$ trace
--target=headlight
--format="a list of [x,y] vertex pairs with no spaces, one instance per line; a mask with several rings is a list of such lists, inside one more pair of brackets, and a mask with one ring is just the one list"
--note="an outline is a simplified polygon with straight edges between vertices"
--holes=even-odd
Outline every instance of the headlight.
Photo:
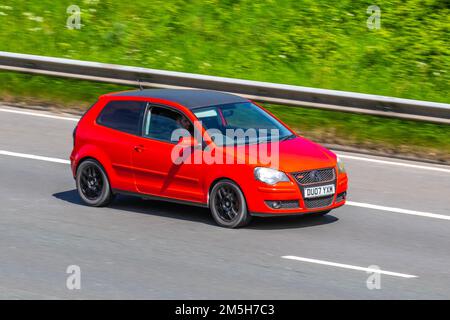
[[338,173],[344,173],[346,172],[344,164],[342,160],[338,157],[337,156],[337,161]]
[[286,181],[290,181],[286,174],[280,171],[270,168],[258,167],[254,169],[254,174],[256,179],[263,182],[268,184],[273,185],[279,182]]

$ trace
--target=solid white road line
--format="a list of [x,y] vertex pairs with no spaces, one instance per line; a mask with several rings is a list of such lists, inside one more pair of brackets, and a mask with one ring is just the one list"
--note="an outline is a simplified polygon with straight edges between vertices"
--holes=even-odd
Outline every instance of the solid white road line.
[[394,272],[377,269],[361,267],[352,265],[338,263],[321,260],[307,258],[295,256],[283,256],[280,258],[286,259],[312,263],[330,266],[349,269],[368,272],[369,273],[376,273],[405,278],[417,278],[417,276],[413,275]]
[[21,153],[11,152],[3,150],[0,150],[0,155],[3,155],[17,157],[30,159],[44,161],[58,163],[66,164],[70,164],[70,161],[68,160],[56,158],[47,157],[34,155]]
[[[382,206],[364,203],[350,201],[346,201],[346,205],[360,207],[377,210],[398,213],[413,215],[437,219],[450,220],[450,216],[425,212],[411,210],[392,207]],[[17,157],[30,159],[50,162],[66,164],[70,164],[69,160],[34,155],[14,152],[4,151],[6,150],[0,150],[0,155],[3,155]]]
[[80,118],[72,117],[66,117],[53,115],[42,113],[25,111],[17,110],[10,109],[0,108],[0,111],[3,112],[18,114],[29,115],[33,116],[49,118],[54,119],[71,121],[78,122]]
[[448,169],[440,167],[429,166],[419,165],[407,163],[390,161],[375,159],[362,157],[346,155],[339,154],[339,157],[343,159],[348,159],[357,160],[376,163],[383,164],[400,166],[418,169],[437,171],[441,172],[450,173],[450,169]]
[[383,211],[387,211],[392,212],[404,214],[413,215],[431,218],[447,220],[450,220],[450,216],[425,212],[416,211],[412,210],[398,208],[383,206],[364,203],[350,201],[346,201],[346,205],[359,207],[377,210]]

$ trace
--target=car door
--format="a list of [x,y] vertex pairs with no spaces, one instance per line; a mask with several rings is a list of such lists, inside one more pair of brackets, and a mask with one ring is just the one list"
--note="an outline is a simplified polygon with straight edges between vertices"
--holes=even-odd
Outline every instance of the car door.
[[136,192],[132,167],[131,154],[137,138],[141,135],[142,125],[147,103],[139,101],[122,101],[112,101],[106,104],[96,119],[97,127],[91,138],[95,145],[107,155],[113,169],[111,182],[114,188],[126,191]]
[[[204,173],[202,169],[202,164],[195,164],[194,161],[178,163],[172,158],[172,153],[178,142],[173,140],[172,134],[178,129],[184,129],[185,135],[193,133],[193,126],[186,116],[179,111],[169,107],[163,106],[155,105],[149,107],[145,115],[142,136],[134,147],[132,157],[136,187],[139,192],[152,195],[194,202],[203,202],[206,198],[202,190]],[[184,154],[192,153],[192,156],[201,156],[202,151],[201,148],[189,148],[189,150],[183,150]]]

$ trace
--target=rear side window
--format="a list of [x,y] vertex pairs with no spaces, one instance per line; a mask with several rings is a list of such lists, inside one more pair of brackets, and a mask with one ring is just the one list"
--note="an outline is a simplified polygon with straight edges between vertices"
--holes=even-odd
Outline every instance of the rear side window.
[[139,101],[111,101],[103,109],[97,119],[97,123],[110,128],[131,134],[140,135],[144,113],[147,103]]

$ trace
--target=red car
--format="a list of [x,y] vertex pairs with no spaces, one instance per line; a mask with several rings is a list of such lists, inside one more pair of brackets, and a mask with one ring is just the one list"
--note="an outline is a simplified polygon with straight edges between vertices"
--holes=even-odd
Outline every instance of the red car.
[[269,112],[252,102],[235,95],[207,90],[194,90],[151,89],[105,94],[82,117],[74,131],[74,147],[70,157],[71,166],[79,194],[85,203],[92,206],[106,206],[116,194],[129,194],[210,208],[214,220],[221,226],[232,228],[243,226],[249,223],[252,216],[277,216],[313,213],[325,214],[345,203],[348,179],[343,164],[334,153],[319,145],[299,136]]

